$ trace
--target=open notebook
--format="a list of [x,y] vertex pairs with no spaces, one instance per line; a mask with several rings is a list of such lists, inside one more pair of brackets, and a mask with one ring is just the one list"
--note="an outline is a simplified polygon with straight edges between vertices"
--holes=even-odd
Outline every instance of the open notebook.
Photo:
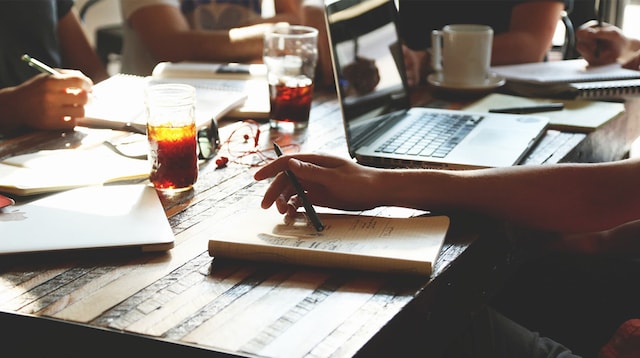
[[138,248],[143,251],[163,251],[171,249],[174,245],[174,236],[163,208],[155,190],[151,187],[143,184],[129,185],[97,186],[79,188],[54,194],[0,209],[0,255],[88,249],[119,248]]
[[[146,111],[144,95],[145,88],[150,85],[163,83],[180,82],[168,79],[154,79],[150,77],[145,77],[123,74],[117,74],[95,85],[93,89],[93,97],[85,108],[85,118],[78,119],[78,125],[93,128],[123,129],[136,132],[145,133],[146,127]],[[212,88],[202,83],[195,81],[187,84],[193,85],[196,89],[196,127],[202,127],[210,124],[211,119],[218,119],[226,115],[233,109],[242,105],[248,96],[242,92]]]
[[190,84],[200,87],[223,91],[244,93],[247,97],[242,105],[233,107],[225,114],[229,117],[238,118],[264,119],[268,118],[270,108],[268,84],[266,74],[266,66],[262,64],[218,63],[190,62],[160,62],[153,70],[152,77],[154,81],[173,81]]

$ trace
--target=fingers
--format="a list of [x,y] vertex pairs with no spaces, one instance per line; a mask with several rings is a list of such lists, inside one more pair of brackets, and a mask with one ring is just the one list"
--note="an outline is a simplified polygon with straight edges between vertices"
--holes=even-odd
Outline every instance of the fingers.
[[312,163],[318,166],[332,168],[336,167],[344,163],[345,159],[338,157],[316,154],[296,154],[292,155],[286,155],[278,158],[272,162],[261,168],[254,174],[254,179],[259,181],[274,177],[279,173],[283,171],[292,169],[290,166],[290,160],[293,158],[303,162]]
[[271,207],[275,203],[280,213],[285,213],[287,209],[287,203],[290,197],[295,194],[295,190],[293,189],[289,180],[283,172],[277,174],[273,181],[266,190],[261,203],[261,207],[265,209]]
[[285,156],[281,157],[261,168],[254,174],[254,178],[258,181],[273,177],[274,179],[266,190],[261,203],[261,207],[266,209],[270,207],[275,203],[280,213],[285,213],[288,211],[294,211],[301,205],[296,200],[296,192],[284,171],[290,170],[309,187],[327,177],[321,172],[327,168],[335,168],[347,162],[344,158],[313,154],[297,154],[295,155]]
[[637,53],[633,58],[622,65],[622,67],[633,70],[640,70],[640,53]]

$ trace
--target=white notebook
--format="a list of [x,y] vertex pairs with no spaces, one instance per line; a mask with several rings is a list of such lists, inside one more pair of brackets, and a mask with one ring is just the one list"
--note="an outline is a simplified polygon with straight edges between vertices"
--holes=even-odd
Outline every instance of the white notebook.
[[[97,84],[93,90],[94,96],[85,108],[85,117],[78,120],[78,125],[94,128],[104,128],[117,129],[122,128],[129,124],[133,124],[141,133],[145,133],[146,127],[146,112],[144,93],[145,87],[158,83],[184,83],[173,79],[156,79],[124,74],[117,74]],[[232,91],[208,87],[196,82],[188,83],[196,87],[196,127],[208,126],[212,118],[218,119],[226,115],[232,110],[242,105],[248,96],[244,92]]]
[[573,99],[590,99],[621,100],[625,98],[640,95],[640,72],[623,68],[617,63],[601,66],[591,66],[583,59],[573,59],[575,60],[552,61],[491,67],[491,71],[507,79],[506,89],[520,95],[536,97],[551,97]]
[[491,71],[503,77],[508,81],[512,81],[545,84],[564,83],[634,79],[640,78],[640,71],[635,71],[623,68],[618,63],[601,66],[589,66],[586,60],[582,59],[576,59],[572,60],[553,61],[497,66],[491,67]]
[[163,251],[171,249],[174,245],[174,236],[163,208],[155,190],[147,184],[130,185],[94,186],[65,191],[27,202],[22,202],[0,209],[0,255],[88,249],[121,248],[138,248],[143,251]]

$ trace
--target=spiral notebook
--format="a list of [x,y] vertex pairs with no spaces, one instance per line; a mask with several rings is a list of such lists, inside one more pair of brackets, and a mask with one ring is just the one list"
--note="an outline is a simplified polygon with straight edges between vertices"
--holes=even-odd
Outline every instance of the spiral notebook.
[[527,96],[548,97],[555,97],[571,99],[597,99],[620,100],[627,97],[640,95],[640,71],[629,70],[616,63],[602,66],[591,66],[583,59],[573,59],[575,60],[552,61],[491,67],[492,72],[507,79],[506,89],[516,94]]

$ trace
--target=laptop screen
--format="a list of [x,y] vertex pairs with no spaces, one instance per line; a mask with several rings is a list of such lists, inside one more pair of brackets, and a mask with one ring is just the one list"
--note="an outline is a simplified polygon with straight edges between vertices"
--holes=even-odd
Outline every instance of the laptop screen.
[[409,105],[409,97],[405,79],[405,72],[401,45],[396,24],[397,10],[392,0],[325,0],[329,35],[338,94],[345,123],[345,129],[350,150],[358,143],[366,139],[366,135],[373,132],[373,128],[382,125],[386,118],[385,114],[407,109]]

